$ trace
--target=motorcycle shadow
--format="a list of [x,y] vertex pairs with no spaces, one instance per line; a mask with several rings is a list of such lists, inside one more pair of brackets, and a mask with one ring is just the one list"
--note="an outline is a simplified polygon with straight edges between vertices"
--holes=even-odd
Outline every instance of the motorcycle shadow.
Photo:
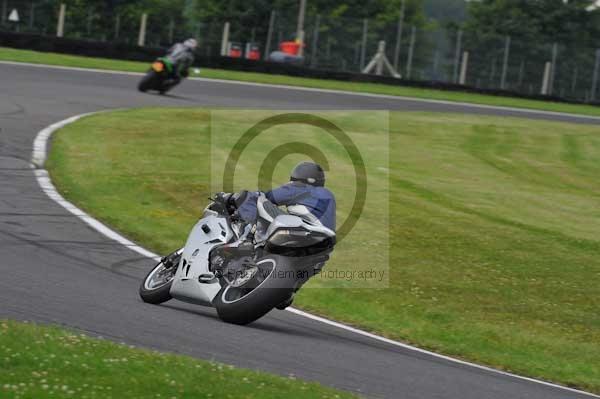
[[215,309],[208,307],[200,306],[196,306],[192,307],[192,305],[187,305],[183,303],[181,304],[175,302],[171,303],[164,303],[159,306],[168,308],[174,310],[198,316],[201,316],[217,320],[220,320],[216,313]]
[[166,93],[164,94],[157,94],[159,93],[155,94],[160,97],[165,97],[172,98],[176,100],[180,100],[190,102],[197,102],[192,98],[181,96],[179,96],[175,94]]
[[179,100],[191,103],[196,103],[197,101],[192,98],[169,93],[161,94],[157,92],[149,91],[146,92],[142,94],[146,94],[157,97],[171,98],[175,100]]
[[[267,316],[248,325],[242,326],[231,325],[232,327],[263,331],[267,332],[284,334],[289,336],[293,335],[298,337],[313,338],[318,335],[305,330],[299,330],[291,326],[285,326],[280,323],[287,323],[282,320],[274,318],[273,315],[276,315],[276,309],[272,313],[271,317]],[[167,303],[159,305],[170,309],[194,315],[213,319],[223,323],[219,318],[214,308],[198,306],[192,307],[188,307],[184,304],[180,305],[175,303]]]

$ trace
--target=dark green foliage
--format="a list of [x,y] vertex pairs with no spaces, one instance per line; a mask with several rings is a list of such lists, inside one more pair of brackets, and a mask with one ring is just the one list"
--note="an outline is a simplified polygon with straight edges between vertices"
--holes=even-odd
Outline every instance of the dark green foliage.
[[541,83],[544,64],[552,60],[553,44],[557,46],[557,62],[555,76],[554,94],[583,97],[582,89],[589,89],[596,47],[600,46],[600,12],[586,10],[595,0],[572,0],[565,2],[561,0],[483,0],[469,3],[469,16],[464,25],[466,49],[471,52],[471,69],[477,71],[477,76],[472,78],[471,85],[478,81],[483,86],[498,86],[504,51],[506,37],[511,36],[509,79],[513,83],[510,88],[524,90],[532,84],[536,91]]
[[443,22],[452,21],[462,22],[466,18],[467,6],[467,2],[464,0],[423,0],[424,13],[430,18]]
[[545,43],[557,42],[566,45],[594,46],[598,44],[598,36],[600,29],[598,12],[588,12],[586,8],[596,2],[593,0],[571,0],[565,3],[561,0],[484,0],[480,2],[471,2],[469,6],[469,18],[466,24],[466,29],[484,37],[492,35],[509,35],[522,38],[524,40]]

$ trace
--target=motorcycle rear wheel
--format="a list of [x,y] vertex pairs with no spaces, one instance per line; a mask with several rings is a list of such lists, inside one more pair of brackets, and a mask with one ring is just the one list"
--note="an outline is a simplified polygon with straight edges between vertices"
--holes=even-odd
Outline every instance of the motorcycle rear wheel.
[[242,292],[243,287],[237,288],[231,285],[227,285],[222,288],[213,301],[219,317],[224,321],[232,324],[245,325],[250,323],[264,316],[278,305],[290,297],[294,290],[296,284],[295,273],[297,272],[284,262],[280,263],[275,259],[267,258],[258,262],[271,262],[273,266],[271,271],[256,287],[247,293]]
[[159,88],[157,88],[159,94],[164,95],[176,86],[182,81],[178,78],[173,81],[170,81],[170,83],[165,82],[164,80],[160,82]]

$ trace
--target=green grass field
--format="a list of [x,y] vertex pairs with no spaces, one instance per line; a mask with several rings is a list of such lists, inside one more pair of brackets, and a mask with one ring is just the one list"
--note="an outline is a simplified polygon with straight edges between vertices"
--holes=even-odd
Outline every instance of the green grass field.
[[175,398],[179,399],[190,398],[274,398],[350,398],[355,396],[315,384],[248,370],[240,369],[214,362],[201,361],[184,356],[167,354],[134,348],[62,329],[12,321],[0,321],[0,398],[30,399],[51,398],[119,398]]
[[[387,145],[384,133],[370,113],[337,113],[328,114],[342,125],[363,152],[369,173],[368,195],[384,195],[389,188],[389,214],[384,206],[365,211],[356,230],[337,248],[327,268],[359,268],[372,258],[385,271],[387,252],[381,243],[389,230],[389,287],[366,290],[348,281],[315,280],[299,293],[296,303],[301,308],[419,346],[537,378],[550,380],[600,393],[600,213],[597,206],[600,195],[600,127],[506,118],[418,113],[392,113],[390,118],[389,181],[382,171]],[[208,127],[210,112],[199,109],[139,109],[87,117],[57,133],[47,166],[56,185],[68,199],[143,245],[161,253],[179,247],[206,204],[210,189],[210,152],[222,153],[232,146],[231,137],[224,132],[211,142]],[[263,145],[250,146],[235,178],[247,185],[256,184],[256,168],[270,147],[295,137],[318,144],[327,155],[331,166],[328,184],[339,200],[338,220],[343,220],[354,192],[352,172],[345,167],[344,155],[305,126],[278,127],[263,138]],[[231,131],[261,112],[235,111],[227,121]],[[274,182],[283,181],[297,158],[287,156],[275,170]]]
[[[371,83],[363,83],[293,77],[288,76],[212,69],[203,68],[199,76],[211,79],[219,79],[317,88],[388,95],[471,103],[487,105],[541,110],[595,116],[600,116],[600,107],[589,105],[577,105],[552,102],[458,92],[406,87]],[[0,61],[10,61],[63,66],[134,72],[142,72],[148,69],[150,64],[146,63],[77,56],[22,50],[0,47]],[[194,72],[191,76],[198,76]]]

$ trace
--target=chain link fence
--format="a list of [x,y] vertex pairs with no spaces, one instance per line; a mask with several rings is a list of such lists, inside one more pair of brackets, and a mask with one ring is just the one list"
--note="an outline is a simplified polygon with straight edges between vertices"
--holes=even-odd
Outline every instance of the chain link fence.
[[[454,28],[445,28],[434,22],[426,22],[414,27],[409,21],[342,18],[308,14],[305,19],[302,58],[293,60],[305,67],[350,72],[363,72],[374,58],[376,66],[369,73],[393,74],[382,61],[383,54],[390,65],[404,80],[421,80],[460,84],[481,89],[506,90],[528,95],[551,95],[579,101],[593,102],[597,99],[600,54],[597,49],[582,47],[577,44],[537,43],[526,38],[506,36],[486,36]],[[4,30],[55,36],[61,33],[63,37],[85,40],[118,42],[156,47],[165,47],[189,37],[198,37],[200,45],[198,53],[203,56],[225,55],[245,58],[252,51],[255,59],[268,59],[271,53],[280,49],[282,43],[295,41],[297,34],[297,10],[267,10],[263,18],[256,20],[243,17],[227,21],[212,19],[190,21],[183,10],[170,10],[154,15],[132,7],[123,7],[112,13],[73,2],[66,4],[62,27],[60,15],[60,0],[0,0],[2,15],[0,27]],[[227,40],[223,42],[226,21],[228,25]],[[15,21],[15,9],[19,20]]]

